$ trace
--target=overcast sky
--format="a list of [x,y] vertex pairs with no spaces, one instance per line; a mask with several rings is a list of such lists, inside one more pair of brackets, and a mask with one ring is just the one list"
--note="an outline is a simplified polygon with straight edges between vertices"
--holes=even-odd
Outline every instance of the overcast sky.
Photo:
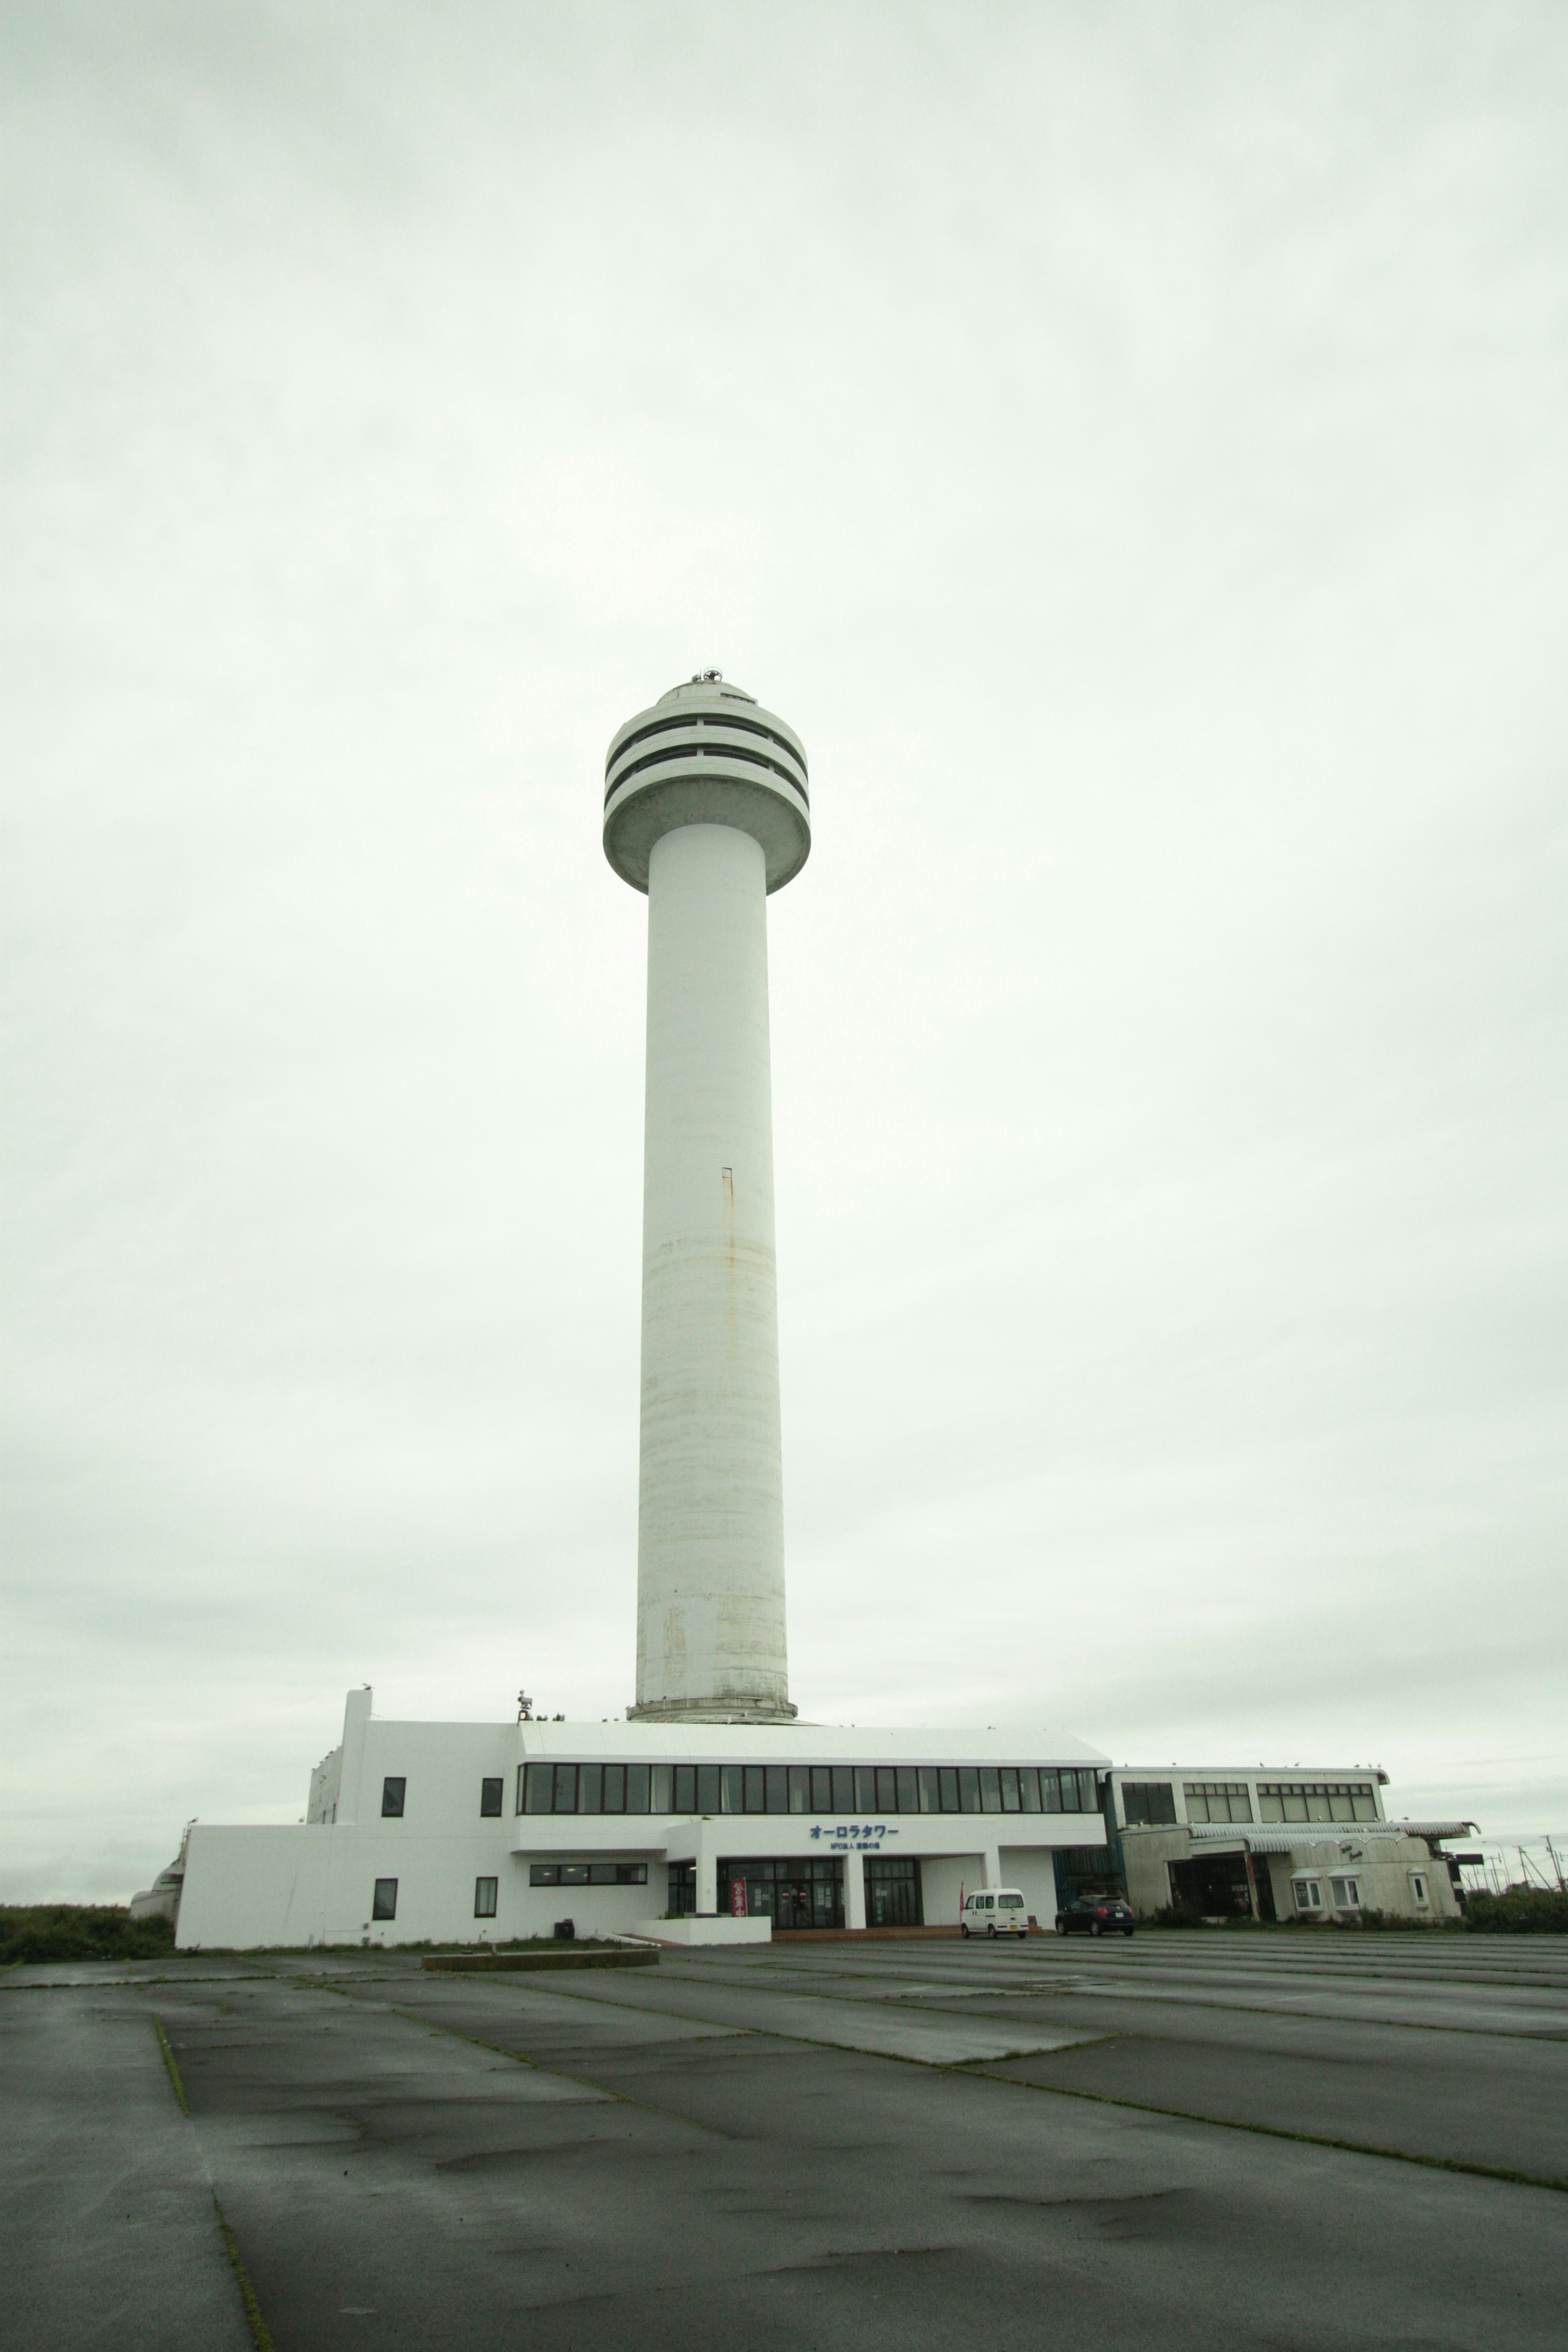
[[730,3],[6,5],[9,164],[8,1729],[11,1819],[0,1895],[122,1897],[169,1858],[186,1817],[293,1821],[357,1683],[386,1715],[508,1719],[521,1683],[549,1712],[611,1716],[633,1696],[645,901],[612,877],[597,841],[605,743],[618,723],[699,667],[716,664],[800,730],[813,759],[814,856],[770,908],[792,1693],[808,1720],[1063,1724],[1122,1761],[1384,1763],[1394,1811],[1468,1811],[1497,1836],[1566,1828],[1563,1404],[1568,19],[1560,5]]

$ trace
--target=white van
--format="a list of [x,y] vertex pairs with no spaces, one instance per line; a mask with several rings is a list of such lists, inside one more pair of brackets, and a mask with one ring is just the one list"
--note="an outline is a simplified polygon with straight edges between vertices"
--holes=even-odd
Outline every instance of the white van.
[[967,1895],[960,1919],[963,1937],[984,1933],[994,1938],[1000,1936],[1027,1937],[1029,1925],[1025,1898],[1021,1891],[1005,1887],[983,1890]]

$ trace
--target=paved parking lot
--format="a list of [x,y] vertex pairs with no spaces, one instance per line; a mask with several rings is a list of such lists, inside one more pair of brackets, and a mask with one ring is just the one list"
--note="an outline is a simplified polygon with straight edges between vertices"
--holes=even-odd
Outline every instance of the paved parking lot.
[[[655,1970],[489,1978],[436,1978],[399,1955],[348,1953],[16,1970],[0,1981],[8,2264],[5,2346],[245,2352],[258,2319],[279,2352],[375,2344],[390,2352],[621,2352],[739,2344],[748,2352],[874,2352],[970,2340],[1021,2348],[1129,2338],[1152,2347],[1546,2347],[1562,2344],[1568,2250],[1568,1940],[1150,1934],[1110,1945],[1047,1938],[1007,1950],[941,1940],[778,1945],[741,1954],[666,1956]],[[256,2299],[247,2317],[214,2197]],[[178,2105],[160,2024],[190,2113]]]

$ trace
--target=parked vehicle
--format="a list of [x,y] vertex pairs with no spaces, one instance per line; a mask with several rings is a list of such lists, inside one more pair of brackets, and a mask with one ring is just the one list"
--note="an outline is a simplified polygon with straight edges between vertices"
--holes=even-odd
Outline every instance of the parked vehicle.
[[973,1893],[966,1897],[961,1916],[961,1933],[964,1937],[982,1933],[994,1939],[1001,1936],[1027,1937],[1029,1923],[1024,1895],[1018,1889],[994,1888]]
[[1118,1932],[1131,1937],[1134,1932],[1134,1918],[1129,1905],[1120,1898],[1099,1895],[1086,1895],[1078,1898],[1057,1914],[1055,1923],[1057,1934],[1087,1933],[1096,1937]]

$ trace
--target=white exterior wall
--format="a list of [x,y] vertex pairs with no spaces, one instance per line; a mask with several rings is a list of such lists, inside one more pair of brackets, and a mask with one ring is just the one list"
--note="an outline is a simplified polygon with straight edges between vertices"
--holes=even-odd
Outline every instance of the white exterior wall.
[[681,824],[654,843],[649,864],[637,1708],[788,1715],[766,931],[766,862],[761,843],[731,824]]
[[[1002,1871],[1001,1883],[1016,1887],[1025,1895],[1027,1912],[1037,1919],[1042,1927],[1052,1927],[1058,1906],[1057,1885],[1053,1854],[1034,1850],[1005,1847],[1001,1855]],[[1075,1843],[1092,1845],[1099,1841],[1087,1833]]]
[[[1397,1916],[1439,1920],[1459,1916],[1445,1861],[1433,1857],[1425,1839],[1402,1836],[1375,1836],[1358,1842],[1360,1855],[1347,1854],[1340,1839],[1304,1841],[1287,1857],[1268,1857],[1279,1919],[1297,1916],[1291,1883],[1297,1874],[1310,1874],[1321,1881],[1328,1917],[1335,1916],[1329,1883],[1333,1876],[1348,1876],[1359,1881],[1363,1909],[1384,1911]],[[1425,1906],[1415,1904],[1411,1881],[1413,1873],[1426,1879],[1428,1900]]]
[[[647,1885],[531,1888],[527,1860],[500,1842],[474,1837],[399,1837],[392,1822],[377,1832],[302,1826],[195,1828],[178,1920],[177,1942],[181,1948],[237,1948],[327,1944],[496,1943],[551,1935],[556,1921],[570,1916],[581,1936],[627,1933],[668,1906],[667,1872],[663,1860],[642,1850],[595,1851],[595,1856],[643,1863],[648,1870]],[[398,1880],[396,1918],[376,1922],[370,1915],[377,1878]],[[498,1879],[498,1910],[493,1919],[474,1916],[474,1883],[481,1874]]]
[[[1298,1917],[1291,1887],[1294,1875],[1308,1872],[1321,1880],[1328,1918],[1334,1916],[1328,1899],[1331,1876],[1351,1876],[1360,1883],[1363,1910],[1379,1909],[1399,1916],[1436,1921],[1458,1916],[1445,1861],[1432,1856],[1426,1841],[1397,1832],[1394,1824],[1299,1825],[1299,1839],[1286,1853],[1252,1854],[1255,1878],[1268,1874],[1279,1922]],[[1168,1864],[1210,1854],[1241,1851],[1222,1841],[1199,1843],[1182,1826],[1123,1831],[1121,1842],[1129,1901],[1137,1915],[1146,1917],[1173,1900]],[[1410,1881],[1413,1871],[1426,1877],[1429,1899],[1426,1907],[1415,1905]]]
[[963,1893],[984,1882],[976,1866],[978,1856],[966,1856],[926,1858],[921,1864],[921,1901],[923,1922],[928,1926],[958,1925]]
[[[336,1777],[336,1820],[281,1827],[195,1826],[190,1837],[176,1941],[185,1949],[343,1943],[472,1943],[550,1935],[556,1920],[571,1916],[580,1935],[632,1932],[667,1909],[669,1863],[697,1863],[700,1911],[715,1909],[717,1863],[747,1857],[837,1854],[846,1861],[847,1923],[865,1924],[855,1898],[866,1853],[910,1854],[922,1863],[922,1896],[931,1925],[956,1922],[958,1883],[1020,1885],[1037,1912],[1054,1907],[1053,1848],[1099,1843],[1104,1832],[1099,1814],[889,1814],[879,1822],[790,1814],[532,1815],[515,1812],[518,1767],[527,1761],[1047,1764],[1100,1769],[1106,1760],[1070,1739],[979,1732],[845,1730],[820,1727],[618,1724],[440,1725],[377,1720],[364,1689],[349,1694]],[[531,1887],[531,1863],[598,1860],[646,1864],[645,1885]],[[370,1913],[375,1879],[398,1880],[396,1918],[376,1923]],[[474,1880],[496,1877],[499,1906],[493,1920],[474,1917]],[[392,1775],[406,1781],[403,1817],[381,1817],[383,1780]],[[480,1816],[481,1780],[502,1780],[502,1815]]]
[[994,1860],[984,1848],[970,1853],[925,1859],[921,1865],[922,1914],[927,1926],[957,1926],[964,1895],[981,1886],[997,1885],[1016,1888],[1024,1894],[1027,1911],[1045,1927],[1052,1926],[1058,1906],[1053,1853],[1057,1846],[1095,1844],[1100,1841],[1100,1824],[1094,1817],[1061,1816],[1062,1832],[1049,1846],[1005,1844],[994,1851]]

